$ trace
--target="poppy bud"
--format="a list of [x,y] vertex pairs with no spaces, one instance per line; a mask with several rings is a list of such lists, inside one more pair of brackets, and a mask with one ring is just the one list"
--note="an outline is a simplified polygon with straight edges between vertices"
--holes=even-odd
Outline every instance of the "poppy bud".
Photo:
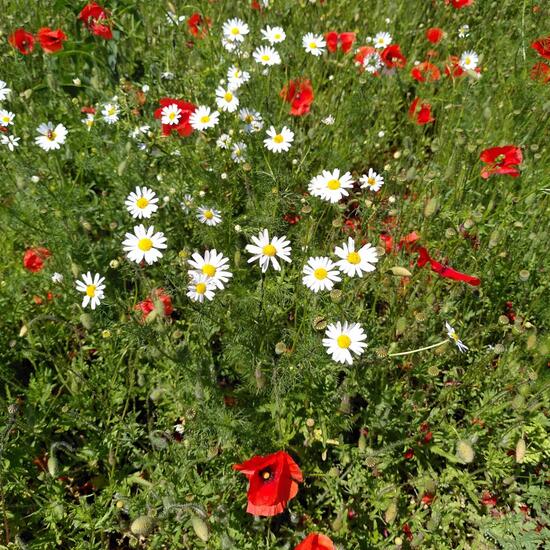
[[93,326],[93,322],[92,318],[89,314],[85,313],[82,313],[79,318],[79,319],[81,323],[87,330],[91,330]]
[[149,535],[152,531],[154,527],[154,520],[150,516],[144,515],[140,516],[133,521],[130,527],[130,530],[132,534],[140,536],[145,536]]
[[457,444],[456,451],[458,456],[463,463],[466,464],[473,462],[475,454],[474,450],[470,442],[466,440],[460,440]]
[[525,439],[521,438],[517,441],[515,453],[516,462],[520,464],[522,464],[524,460],[526,452],[526,444]]
[[58,461],[56,457],[53,454],[48,458],[47,463],[47,467],[49,474],[53,477],[55,477],[57,473],[58,469]]
[[209,540],[209,529],[207,524],[204,520],[197,516],[193,515],[191,518],[191,523],[194,531],[197,536],[201,541],[206,542]]
[[397,515],[397,505],[396,501],[392,501],[386,510],[384,516],[385,522],[388,524],[392,524],[395,519],[396,519]]

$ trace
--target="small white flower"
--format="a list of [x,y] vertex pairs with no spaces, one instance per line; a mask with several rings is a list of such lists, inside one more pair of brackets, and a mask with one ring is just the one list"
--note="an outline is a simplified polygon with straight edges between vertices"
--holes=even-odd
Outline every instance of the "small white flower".
[[220,290],[224,289],[224,284],[228,282],[233,275],[228,269],[229,260],[223,254],[214,250],[206,250],[203,256],[196,252],[192,254],[192,258],[187,261],[194,269],[190,269],[189,273],[195,278],[202,276],[206,276],[208,282]]
[[478,65],[479,58],[476,52],[472,51],[468,51],[463,53],[460,59],[459,64],[462,69],[467,70],[472,70],[472,71],[476,69]]
[[460,352],[464,352],[469,350],[469,348],[462,342],[452,326],[447,322],[445,322],[448,337],[449,337],[452,342],[454,342]]
[[223,149],[228,149],[230,144],[231,144],[231,135],[223,133],[225,134],[220,135],[216,142],[217,147]]
[[286,236],[280,237],[269,238],[268,229],[261,230],[258,236],[251,236],[252,244],[246,245],[246,251],[253,255],[248,261],[248,264],[258,260],[263,273],[266,272],[270,263],[276,271],[281,271],[281,266],[277,258],[279,258],[289,263],[291,262],[290,253],[291,252],[290,241],[287,240]]
[[231,53],[239,53],[239,43],[234,41],[230,41],[225,38],[222,38],[221,42],[225,50]]
[[53,283],[58,284],[62,283],[64,279],[64,277],[61,273],[55,272],[54,272],[51,277],[51,279]]
[[303,284],[316,293],[322,290],[332,290],[335,282],[341,281],[340,273],[335,264],[328,257],[311,257],[303,269]]
[[327,353],[331,356],[334,361],[343,364],[347,362],[350,366],[353,362],[352,352],[356,355],[361,355],[367,346],[365,342],[367,337],[363,329],[359,323],[348,323],[347,321],[343,323],[339,322],[335,324],[329,324],[325,333],[325,337],[322,342],[327,349]]
[[333,115],[328,115],[327,117],[322,120],[322,123],[326,125],[333,125],[335,121],[335,119]]
[[363,60],[363,67],[368,74],[373,74],[380,70],[383,65],[382,60],[378,52],[374,52],[365,56]]
[[311,54],[315,56],[320,56],[325,51],[326,43],[322,35],[316,35],[312,33],[308,33],[302,37],[302,44],[306,52]]
[[19,145],[20,138],[12,135],[0,135],[0,140],[2,144],[7,146],[9,150],[13,152]]
[[464,38],[469,36],[469,25],[467,24],[465,24],[458,28],[458,34],[459,38]]
[[239,111],[239,116],[241,120],[245,123],[245,132],[250,133],[254,133],[260,131],[263,127],[263,120],[261,114],[253,109],[244,108]]
[[143,85],[142,85],[141,89],[143,93],[148,93],[150,89],[149,85],[145,84]]
[[112,124],[116,123],[119,119],[119,114],[120,110],[117,104],[112,103],[108,103],[103,106],[101,113],[103,116],[104,121],[108,123],[108,124]]
[[101,300],[104,296],[105,285],[101,283],[106,279],[97,273],[93,277],[89,271],[82,277],[82,281],[76,281],[76,287],[78,291],[84,293],[84,297],[82,303],[82,307],[86,308],[89,304],[93,311],[100,304]]
[[158,200],[154,191],[146,187],[141,188],[137,186],[134,192],[131,192],[126,199],[125,203],[128,211],[135,218],[141,219],[142,218],[150,218],[154,212],[156,212],[158,208],[157,204]]
[[312,178],[308,186],[308,191],[314,196],[319,197],[332,203],[336,203],[344,197],[349,195],[348,189],[352,188],[354,183],[349,171],[340,177],[340,169],[336,169],[332,172],[325,170],[319,175]]
[[241,142],[237,142],[232,146],[231,153],[231,157],[234,162],[238,164],[245,162],[245,158],[244,153],[247,147],[246,143]]
[[199,106],[191,115],[189,121],[191,126],[196,130],[205,130],[214,127],[218,124],[219,120],[219,114],[217,110],[212,112],[210,108],[206,106]]
[[139,264],[143,260],[150,265],[159,260],[164,255],[158,250],[167,248],[166,241],[167,240],[162,232],[155,233],[153,225],[147,228],[144,225],[134,226],[134,233],[126,233],[126,238],[123,242],[123,247],[129,259]]
[[269,66],[276,65],[281,63],[281,59],[279,54],[274,48],[265,46],[260,46],[253,51],[253,57],[257,63],[262,65]]
[[279,134],[272,125],[266,132],[268,136],[264,141],[264,146],[270,151],[275,153],[286,152],[289,150],[294,139],[294,133],[285,126],[284,126]]
[[228,112],[234,112],[237,110],[239,103],[238,97],[229,89],[225,89],[221,86],[216,89],[216,102],[218,107],[221,111]]
[[0,126],[7,127],[13,123],[15,116],[15,114],[6,110],[2,109],[0,109]]
[[382,176],[378,174],[371,168],[370,168],[367,175],[362,175],[360,179],[361,187],[369,189],[374,192],[378,192],[384,183],[384,180]]
[[221,212],[215,209],[204,206],[200,206],[197,210],[198,210],[197,218],[200,222],[209,226],[215,226],[221,223],[222,219],[221,216]]
[[2,80],[0,80],[0,101],[4,101],[10,95],[11,91],[11,89],[7,87],[7,83]]
[[129,133],[129,136],[133,139],[137,139],[144,135],[147,135],[150,129],[150,125],[144,125],[136,127]]
[[82,119],[81,120],[81,121],[86,127],[89,132],[93,126],[95,122],[95,115],[91,113],[86,113],[86,118]]
[[174,73],[167,71],[162,73],[161,74],[161,78],[166,80],[170,80],[174,79],[175,76]]
[[376,249],[369,242],[356,251],[354,240],[349,236],[347,244],[343,243],[341,247],[335,247],[334,254],[341,259],[335,263],[341,271],[350,277],[363,276],[363,272],[371,272],[375,270],[375,264],[379,259]]
[[180,205],[182,209],[185,214],[189,214],[191,208],[193,204],[193,199],[192,195],[188,194],[184,194],[180,203]]
[[212,281],[208,279],[208,277],[204,275],[199,275],[201,276],[193,277],[188,285],[188,290],[187,295],[191,300],[200,302],[200,303],[204,302],[205,298],[211,301],[214,297],[214,291],[215,287]]
[[179,122],[181,117],[182,111],[178,106],[178,105],[174,103],[164,107],[161,112],[161,123],[167,125],[177,125]]
[[227,73],[228,87],[231,90],[236,90],[239,88],[250,79],[250,74],[246,71],[241,70],[240,68],[234,65],[229,68]]
[[268,41],[272,45],[283,42],[285,40],[286,36],[285,32],[282,27],[270,27],[269,24],[266,28],[261,30],[263,37],[262,39]]
[[37,131],[40,135],[35,138],[35,143],[46,151],[57,149],[60,149],[61,144],[64,144],[68,133],[66,128],[61,123],[54,127],[53,123],[49,122],[40,125],[37,129]]
[[392,38],[390,34],[386,32],[378,32],[374,37],[374,47],[378,49],[383,49],[390,45],[392,41]]
[[230,42],[244,42],[245,35],[249,33],[249,26],[243,21],[237,18],[235,18],[227,21],[223,24],[222,31],[226,40]]

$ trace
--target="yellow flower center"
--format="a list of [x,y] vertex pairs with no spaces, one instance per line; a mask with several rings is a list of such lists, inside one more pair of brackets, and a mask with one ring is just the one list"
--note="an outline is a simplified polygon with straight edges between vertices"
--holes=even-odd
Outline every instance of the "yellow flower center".
[[453,331],[450,335],[452,339],[456,342],[460,341],[459,340],[459,337],[456,332]]
[[246,115],[245,120],[245,122],[249,123],[249,124],[253,122],[254,118],[253,119],[253,115],[249,114],[250,115]]
[[316,49],[317,48],[317,44],[314,42],[310,42],[309,46],[311,50],[312,49]]
[[204,264],[202,268],[202,273],[208,276],[209,277],[213,277],[216,273],[216,267],[210,264]]
[[261,56],[261,59],[266,62],[270,60],[270,56],[266,54],[265,54]]
[[176,117],[176,113],[174,112],[170,112],[169,114],[169,118],[172,122]]
[[281,35],[278,33],[277,32],[274,36],[275,41],[276,40],[280,40],[281,39]]
[[240,34],[240,32],[239,28],[235,27],[231,30],[231,34],[235,36]]
[[470,57],[466,57],[465,60],[465,65],[470,65],[471,63],[471,59]]
[[332,190],[336,190],[340,188],[340,181],[337,179],[332,179],[328,181],[327,184],[328,189]]
[[210,121],[210,117],[209,115],[205,115],[200,118],[200,122],[204,124],[209,122]]
[[349,336],[342,334],[337,339],[337,343],[339,347],[345,349],[349,348],[351,344],[351,340]]
[[113,116],[116,112],[116,109],[113,107],[112,107],[108,109],[108,112],[107,110],[109,116]]
[[273,141],[278,144],[282,143],[284,140],[283,136],[280,134],[278,134],[273,137]]
[[136,202],[136,206],[141,209],[142,209],[148,206],[149,202],[145,197],[140,197]]
[[10,121],[10,117],[6,116],[4,116],[2,120],[3,120],[3,122],[9,123]]
[[322,268],[317,268],[314,272],[313,274],[315,278],[319,280],[323,280],[327,277],[328,273],[326,269]]
[[359,254],[357,252],[353,251],[348,254],[347,259],[348,262],[355,265],[360,263],[361,262],[361,258]]
[[262,251],[265,256],[273,257],[276,253],[276,248],[272,244],[268,244],[263,247]]
[[376,182],[375,178],[371,177],[369,177],[367,183],[372,186],[373,186],[377,183]]
[[231,102],[233,98],[233,94],[229,92],[227,92],[226,94],[225,92],[224,98],[226,102]]
[[53,130],[49,130],[47,134],[47,139],[51,141],[54,141],[56,138],[56,134]]
[[92,284],[93,285],[88,285],[86,288],[86,295],[90,297],[94,297],[95,295],[96,290],[96,286]]
[[196,292],[201,295],[205,293],[207,288],[206,284],[201,282],[196,284]]
[[214,216],[213,212],[210,210],[205,210],[203,214],[204,217],[209,220],[213,218]]
[[145,252],[149,251],[153,247],[153,243],[151,239],[147,238],[143,238],[138,241],[138,248],[143,251]]

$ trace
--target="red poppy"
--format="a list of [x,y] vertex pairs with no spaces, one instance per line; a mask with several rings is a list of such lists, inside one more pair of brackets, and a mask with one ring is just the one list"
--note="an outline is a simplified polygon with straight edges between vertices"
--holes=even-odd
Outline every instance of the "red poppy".
[[64,32],[60,29],[54,30],[46,27],[38,30],[37,37],[44,52],[49,54],[57,52],[63,48],[63,41],[67,41],[67,37]]
[[422,101],[418,98],[415,98],[410,107],[408,113],[410,118],[415,121],[419,125],[424,125],[435,121],[435,119],[431,113],[431,105],[426,102],[419,103]]
[[22,28],[18,28],[9,36],[8,40],[11,45],[18,50],[21,54],[26,55],[30,54],[33,50],[35,41],[34,36],[26,31]]
[[446,75],[454,78],[464,76],[465,72],[460,65],[460,59],[456,56],[449,56],[447,63],[445,65],[445,73]]
[[437,44],[443,39],[444,35],[444,33],[442,29],[437,27],[428,28],[425,34],[427,40],[433,44]]
[[296,546],[294,550],[334,550],[334,544],[330,538],[322,534],[312,533],[305,538],[301,543]]
[[96,109],[94,107],[90,106],[85,106],[81,108],[81,113],[91,114],[95,114],[96,113]]
[[414,450],[412,448],[408,448],[403,455],[405,459],[409,460],[413,458],[414,454]]
[[388,68],[403,68],[406,63],[406,59],[402,53],[399,44],[391,44],[384,49],[380,55],[381,59]]
[[535,81],[542,83],[550,83],[550,65],[542,62],[534,64],[530,72],[530,78]]
[[489,493],[488,491],[484,491],[482,495],[481,503],[487,507],[491,507],[496,506],[497,502],[497,498]]
[[179,122],[176,124],[162,124],[162,131],[163,135],[168,136],[174,131],[178,133],[181,136],[189,136],[193,131],[193,129],[189,122],[191,114],[196,110],[196,106],[192,103],[177,99],[169,98],[162,98],[159,102],[161,106],[154,111],[154,116],[157,120],[162,118],[162,109],[175,103],[181,111]]
[[38,272],[42,270],[44,266],[44,261],[53,254],[46,248],[42,247],[37,247],[26,250],[24,255],[23,262],[24,268],[34,273]]
[[468,275],[457,271],[438,262],[431,257],[425,247],[418,247],[417,251],[419,254],[417,261],[417,266],[422,267],[429,263],[432,271],[437,272],[440,276],[454,280],[461,281],[473,286],[479,286],[481,282],[479,278]]
[[402,527],[402,530],[403,532],[406,536],[409,541],[412,541],[413,539],[413,535],[409,525],[407,524],[409,523],[405,523]]
[[537,51],[539,55],[546,59],[550,59],[550,35],[538,39],[531,44],[531,47]]
[[290,114],[296,116],[302,116],[308,113],[314,98],[313,89],[310,80],[296,79],[298,80],[291,80],[288,84],[284,86],[280,93],[280,97],[286,102],[291,104]]
[[422,496],[421,501],[421,502],[427,506],[431,505],[434,499],[434,495],[429,493],[426,493]]
[[354,57],[354,59],[358,64],[363,65],[364,58],[368,56],[367,55],[374,53],[378,52],[377,51],[374,47],[370,46],[364,46],[360,47],[357,53]]
[[199,12],[195,12],[188,18],[187,23],[189,30],[193,36],[200,38],[204,38],[208,32],[208,28],[212,25],[211,19],[207,17],[205,19]]
[[416,80],[420,82],[432,81],[436,81],[440,79],[441,73],[438,67],[427,61],[421,63],[414,67],[411,71],[411,76]]
[[110,26],[103,24],[108,19],[109,13],[105,9],[95,2],[90,2],[83,8],[78,17],[91,32],[96,35],[108,40],[112,39],[113,35]]
[[333,53],[337,51],[339,44],[343,53],[348,53],[351,49],[356,39],[356,33],[352,32],[347,32],[339,33],[332,31],[325,34],[326,41],[329,52]]
[[152,291],[152,296],[143,301],[138,303],[134,308],[136,310],[141,310],[143,314],[142,320],[145,320],[152,311],[156,309],[156,305],[162,305],[162,312],[164,316],[170,316],[173,312],[173,308],[170,296],[164,293],[163,288]]
[[303,481],[301,470],[289,454],[283,451],[265,456],[255,456],[241,464],[234,465],[233,469],[242,472],[249,480],[247,512],[258,516],[272,516],[283,512],[288,502],[295,497],[298,491],[298,483]]
[[474,0],[446,0],[446,4],[452,3],[450,4],[452,4],[454,8],[459,9],[472,5],[474,2]]
[[501,147],[495,147],[487,149],[481,152],[479,159],[487,165],[482,168],[481,175],[482,178],[487,179],[494,174],[500,174],[509,175],[513,177],[517,177],[521,174],[517,168],[523,160],[521,148],[513,145],[509,145]]

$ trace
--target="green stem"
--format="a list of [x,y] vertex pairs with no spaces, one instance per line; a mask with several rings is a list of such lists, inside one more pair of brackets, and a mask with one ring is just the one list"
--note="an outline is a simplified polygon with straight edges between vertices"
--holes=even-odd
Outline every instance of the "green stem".
[[411,354],[423,351],[437,347],[438,347],[448,342],[448,340],[446,339],[438,343],[428,346],[416,349],[403,352],[395,353],[388,354],[388,357],[402,356]]

